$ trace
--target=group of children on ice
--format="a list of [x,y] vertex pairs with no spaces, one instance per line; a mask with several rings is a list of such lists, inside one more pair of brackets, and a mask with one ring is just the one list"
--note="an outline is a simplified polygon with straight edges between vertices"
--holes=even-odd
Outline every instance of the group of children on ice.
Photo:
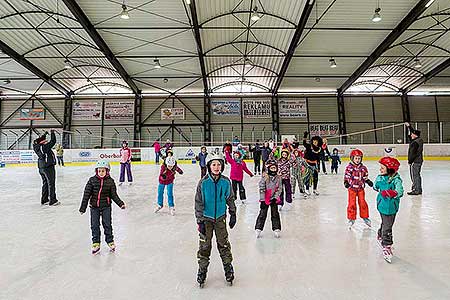
[[[199,249],[197,255],[199,267],[197,281],[202,286],[205,282],[212,245],[213,234],[215,233],[219,252],[222,260],[227,282],[232,283],[234,276],[230,243],[228,237],[226,215],[230,216],[228,224],[231,229],[236,225],[236,209],[235,202],[238,190],[240,201],[245,204],[246,194],[243,182],[244,172],[253,177],[244,160],[247,154],[241,144],[234,152],[231,144],[225,144],[223,150],[224,154],[215,152],[209,154],[205,146],[201,147],[201,152],[195,157],[199,161],[201,178],[197,186],[195,197],[195,213],[200,239]],[[296,139],[291,144],[285,140],[280,148],[266,142],[256,151],[263,162],[262,173],[255,164],[255,174],[261,174],[259,185],[259,197],[260,209],[255,226],[256,238],[261,237],[269,209],[271,214],[272,230],[276,238],[280,237],[281,223],[279,210],[284,206],[287,211],[291,205],[296,188],[306,197],[312,194],[318,195],[318,176],[321,162],[326,152],[331,159],[331,173],[338,173],[338,166],[341,162],[337,148],[330,154],[325,140],[318,136],[313,136],[308,142],[308,131],[303,134],[304,151],[300,150]],[[369,210],[365,198],[365,186],[371,186],[377,193],[377,207],[382,221],[377,236],[378,241],[382,247],[385,259],[390,263],[392,256],[392,229],[403,192],[402,181],[398,172],[400,164],[398,160],[392,157],[383,157],[380,161],[380,173],[373,183],[369,178],[368,170],[363,164],[363,152],[355,148],[350,154],[350,161],[345,170],[343,183],[348,192],[347,216],[350,229],[354,225],[359,205],[359,213],[366,225],[370,227]],[[96,162],[95,175],[91,177],[86,185],[79,211],[83,215],[89,203],[91,215],[92,254],[100,252],[100,219],[101,217],[106,241],[111,251],[115,250],[111,221],[111,203],[115,203],[123,210],[127,207],[117,194],[114,180],[110,176],[110,164],[103,160]],[[169,209],[171,216],[175,214],[173,186],[176,173],[183,174],[175,158],[171,149],[166,149],[164,161],[160,166],[156,213],[163,209],[163,194],[167,187]],[[128,181],[132,183],[131,164],[131,151],[128,147],[128,143],[124,141],[121,153],[119,186],[125,181],[125,170],[128,176]],[[223,174],[226,163],[231,166],[230,179]],[[255,148],[249,150],[255,154]],[[321,168],[326,172],[325,165]]]

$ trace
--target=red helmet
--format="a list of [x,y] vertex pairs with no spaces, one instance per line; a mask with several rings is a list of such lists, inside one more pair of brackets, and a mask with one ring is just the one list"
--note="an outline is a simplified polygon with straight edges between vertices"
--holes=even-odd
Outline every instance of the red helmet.
[[355,156],[360,156],[361,158],[363,157],[363,153],[362,151],[358,149],[353,149],[355,150],[352,150],[350,154],[350,158],[351,158]]
[[396,173],[399,169],[400,165],[400,163],[396,158],[387,156],[382,158],[379,161],[379,163],[385,166],[389,169],[393,169]]

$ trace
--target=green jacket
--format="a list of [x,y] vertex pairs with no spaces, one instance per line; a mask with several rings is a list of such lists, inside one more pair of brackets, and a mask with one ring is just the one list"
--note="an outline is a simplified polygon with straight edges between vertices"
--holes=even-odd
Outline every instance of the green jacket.
[[[374,190],[378,191],[377,202],[377,208],[380,213],[386,215],[393,215],[397,213],[399,209],[400,199],[403,195],[404,190],[403,189],[402,180],[399,174],[397,172],[394,176],[382,175],[378,175],[374,184]],[[396,197],[392,198],[387,197],[383,197],[381,193],[384,190],[394,190],[398,193]]]
[[56,148],[57,157],[58,156],[63,156],[64,151],[62,146],[61,145],[57,145]]

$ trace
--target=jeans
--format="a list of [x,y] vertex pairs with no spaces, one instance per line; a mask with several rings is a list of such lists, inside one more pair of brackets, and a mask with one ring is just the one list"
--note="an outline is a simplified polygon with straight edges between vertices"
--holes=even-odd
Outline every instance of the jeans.
[[165,187],[167,186],[168,202],[169,207],[174,207],[173,188],[173,183],[166,185],[160,183],[158,186],[158,205],[162,207],[163,205],[163,200]]
[[159,152],[155,152],[155,164],[159,164],[160,158],[160,153]]
[[102,220],[102,225],[104,230],[105,240],[108,244],[114,241],[112,227],[111,206],[102,208],[92,207],[90,208],[91,214],[91,221],[92,243],[100,243],[101,232],[100,231],[100,216]]

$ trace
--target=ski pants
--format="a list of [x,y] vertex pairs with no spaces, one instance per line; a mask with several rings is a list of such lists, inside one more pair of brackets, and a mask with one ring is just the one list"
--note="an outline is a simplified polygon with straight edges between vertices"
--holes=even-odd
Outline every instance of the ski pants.
[[246,200],[246,194],[245,189],[243,185],[242,181],[240,181],[232,180],[232,188],[235,195],[237,195],[237,190],[239,186],[239,192],[240,200]]
[[109,243],[114,241],[112,227],[111,206],[107,207],[100,208],[96,207],[90,207],[91,217],[91,221],[92,243],[100,243],[101,232],[100,231],[100,216],[104,232],[106,242]]
[[260,211],[256,221],[255,228],[256,229],[263,231],[269,208],[270,206],[271,213],[271,217],[272,229],[273,231],[278,230],[276,229],[281,230],[281,224],[280,217],[276,201],[272,200],[269,207],[266,203],[261,201],[260,206]]
[[169,207],[174,207],[173,187],[173,183],[166,185],[160,183],[158,186],[158,205],[162,207],[163,205],[163,200],[165,187],[167,186],[168,202]]
[[356,220],[357,210],[357,197],[358,199],[358,203],[360,215],[361,218],[366,219],[364,218],[369,218],[369,209],[366,201],[365,200],[365,193],[364,189],[361,189],[357,191],[354,190],[349,188],[348,191],[348,199],[347,214],[347,218],[350,220]]
[[390,215],[385,215],[380,213],[382,221],[381,225],[378,231],[378,238],[382,238],[382,245],[385,246],[392,245],[393,243],[393,239],[392,228],[394,224],[395,220],[396,214]]
[[223,265],[231,264],[232,260],[231,245],[228,239],[228,234],[227,229],[226,218],[224,218],[215,222],[213,221],[204,221],[205,225],[206,234],[199,233],[199,249],[197,253],[198,264],[200,269],[206,271],[209,265],[212,246],[212,240],[214,232],[216,237],[217,246]]

